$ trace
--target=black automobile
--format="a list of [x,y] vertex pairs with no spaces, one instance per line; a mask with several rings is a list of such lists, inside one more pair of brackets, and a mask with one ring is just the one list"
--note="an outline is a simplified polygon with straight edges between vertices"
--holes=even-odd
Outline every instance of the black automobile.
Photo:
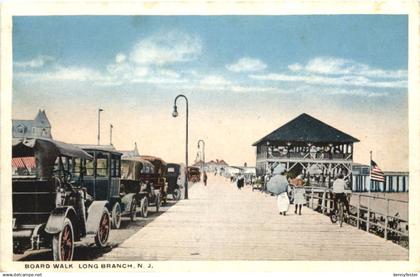
[[12,167],[13,173],[12,177],[13,227],[13,249],[15,254],[22,253],[28,250],[36,250],[42,248],[52,248],[52,258],[57,261],[71,261],[73,257],[75,242],[80,241],[84,238],[94,238],[97,246],[101,247],[105,246],[108,240],[110,228],[110,217],[107,207],[107,201],[95,201],[84,188],[84,179],[86,171],[86,163],[92,162],[92,156],[80,149],[69,144],[48,139],[34,138],[23,138],[21,139],[13,139],[12,150]]
[[130,217],[131,221],[135,221],[137,214],[137,210],[136,193],[128,193],[120,196],[121,176],[121,159],[122,153],[116,151],[103,149],[99,147],[83,147],[83,149],[93,157],[93,160],[86,163],[86,170],[87,170],[84,184],[89,194],[96,200],[108,201],[107,207],[111,214],[112,227],[116,229],[120,228],[122,216],[126,216]]
[[165,176],[168,184],[167,194],[172,194],[172,199],[177,201],[180,200],[181,196],[181,186],[179,185],[180,181],[181,171],[180,173],[181,167],[179,164],[173,163],[169,163],[168,162]]

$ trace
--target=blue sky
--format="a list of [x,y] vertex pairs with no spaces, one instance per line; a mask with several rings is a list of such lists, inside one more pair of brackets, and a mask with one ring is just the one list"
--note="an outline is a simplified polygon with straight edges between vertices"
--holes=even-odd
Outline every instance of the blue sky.
[[[182,149],[168,153],[161,147],[165,142],[161,135],[171,128],[181,128],[180,121],[169,118],[173,99],[179,92],[189,96],[192,114],[196,113],[197,121],[193,140],[205,137],[214,144],[213,150],[209,150],[213,158],[224,158],[233,163],[254,162],[254,150],[250,144],[302,112],[307,112],[361,139],[359,160],[363,163],[372,148],[390,169],[405,168],[408,150],[407,109],[407,31],[408,27],[407,16],[371,15],[338,15],[334,16],[105,16],[13,17],[14,103],[14,118],[31,118],[39,108],[45,108],[52,121],[56,122],[53,131],[57,138],[67,141],[94,142],[95,111],[98,106],[107,108],[109,120],[126,135],[113,139],[122,148],[128,148],[137,140],[146,152],[158,154],[173,160],[182,160]],[[127,118],[142,118],[149,122],[162,115],[154,139],[144,130],[128,128],[134,122],[127,122]],[[69,118],[60,111],[64,108],[76,113],[86,113],[84,122],[71,134],[63,127]],[[182,132],[174,130],[173,143],[182,145]],[[391,152],[384,150],[388,144],[397,144],[405,150]],[[234,150],[222,145],[235,144]],[[149,123],[142,122],[145,129],[150,129]],[[387,124],[374,123],[379,118]]]

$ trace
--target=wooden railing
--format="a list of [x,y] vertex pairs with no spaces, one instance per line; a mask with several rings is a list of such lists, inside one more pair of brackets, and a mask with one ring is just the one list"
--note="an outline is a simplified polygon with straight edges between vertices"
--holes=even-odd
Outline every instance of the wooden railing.
[[328,153],[321,154],[301,153],[291,153],[285,154],[277,152],[272,152],[268,154],[266,152],[262,152],[257,154],[257,159],[279,159],[300,160],[322,160],[326,161],[331,160],[352,160],[352,155],[350,154],[342,154],[336,153],[332,154]]
[[[408,201],[387,198],[376,196],[357,193],[351,193],[351,197],[357,197],[357,206],[349,205],[351,210],[356,208],[356,215],[348,214],[349,221],[353,221],[355,226],[359,229],[382,236],[386,240],[390,239],[401,244],[401,241],[406,241],[407,245],[401,245],[407,247],[408,247],[408,239],[409,234],[408,230],[402,230],[401,223],[406,223],[408,229],[408,220],[403,220],[398,216],[390,214],[390,202],[397,202],[406,205],[406,209],[408,210]],[[307,206],[314,210],[318,210],[323,214],[329,215],[329,214],[333,209],[333,202],[331,189],[320,187],[307,186],[306,190]],[[386,211],[385,213],[373,210],[369,200],[367,207],[361,205],[361,199],[364,198],[386,201]],[[379,220],[376,218],[379,214],[383,220]],[[317,199],[318,202],[314,208],[314,204]]]

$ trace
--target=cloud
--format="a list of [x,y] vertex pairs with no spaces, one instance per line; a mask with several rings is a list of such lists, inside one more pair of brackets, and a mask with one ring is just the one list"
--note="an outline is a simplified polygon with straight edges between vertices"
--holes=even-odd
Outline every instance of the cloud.
[[356,76],[352,75],[344,76],[326,76],[313,74],[309,75],[295,75],[280,73],[268,73],[270,74],[257,75],[256,74],[248,76],[252,79],[267,81],[273,81],[296,82],[303,82],[309,84],[319,85],[336,86],[346,86],[367,87],[390,88],[407,88],[407,81],[403,80],[396,80],[384,81],[372,80],[366,77],[362,76]]
[[115,58],[115,62],[118,63],[116,64],[123,63],[126,59],[127,58],[125,54],[121,53],[118,53]]
[[289,71],[283,72],[274,72],[263,74],[252,74],[248,76],[252,79],[263,81],[302,82],[306,84],[310,84],[320,86],[330,86],[341,87],[345,86],[354,87],[393,88],[407,88],[407,70],[386,70],[372,67],[368,65],[341,58],[331,57],[317,57],[310,60],[305,64],[294,63],[288,66]]
[[299,71],[309,73],[319,74],[326,75],[356,75],[369,77],[374,78],[389,78],[396,79],[407,78],[407,70],[386,70],[375,68],[373,68],[368,65],[362,63],[358,63],[354,61],[347,59],[332,57],[317,57],[310,60],[304,65],[299,64],[295,64],[289,65],[289,69],[295,72]]
[[131,61],[138,64],[149,65],[163,65],[194,60],[201,54],[202,48],[202,42],[198,37],[177,31],[173,31],[167,33],[151,36],[140,41],[134,46],[129,56]]
[[42,67],[48,63],[53,62],[54,60],[54,58],[49,56],[41,56],[43,55],[35,57],[31,60],[27,61],[18,61],[14,62],[14,66],[22,68],[38,68]]
[[288,66],[289,70],[294,71],[299,71],[303,69],[303,68],[300,64],[296,63],[294,64],[292,64]]
[[73,66],[67,67],[57,65],[52,69],[47,71],[41,72],[21,72],[14,74],[18,77],[32,78],[38,81],[52,81],[56,80],[65,81],[98,81],[106,79],[100,72],[92,69],[81,67],[77,67]]
[[265,63],[258,59],[256,59],[248,57],[243,57],[236,62],[232,64],[226,65],[226,68],[231,71],[236,72],[253,72],[260,71],[264,70],[267,66]]
[[210,87],[219,86],[225,86],[233,84],[231,82],[231,81],[226,80],[224,77],[216,75],[211,75],[203,78],[200,82],[201,85],[206,85]]

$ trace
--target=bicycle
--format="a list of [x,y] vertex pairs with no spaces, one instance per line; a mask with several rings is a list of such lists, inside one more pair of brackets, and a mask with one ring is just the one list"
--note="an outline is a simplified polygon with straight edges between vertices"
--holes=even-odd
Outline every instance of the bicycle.
[[338,198],[337,201],[337,205],[338,209],[336,207],[330,215],[330,219],[332,223],[336,223],[339,220],[340,228],[342,227],[345,215],[344,210],[344,203],[341,198]]

